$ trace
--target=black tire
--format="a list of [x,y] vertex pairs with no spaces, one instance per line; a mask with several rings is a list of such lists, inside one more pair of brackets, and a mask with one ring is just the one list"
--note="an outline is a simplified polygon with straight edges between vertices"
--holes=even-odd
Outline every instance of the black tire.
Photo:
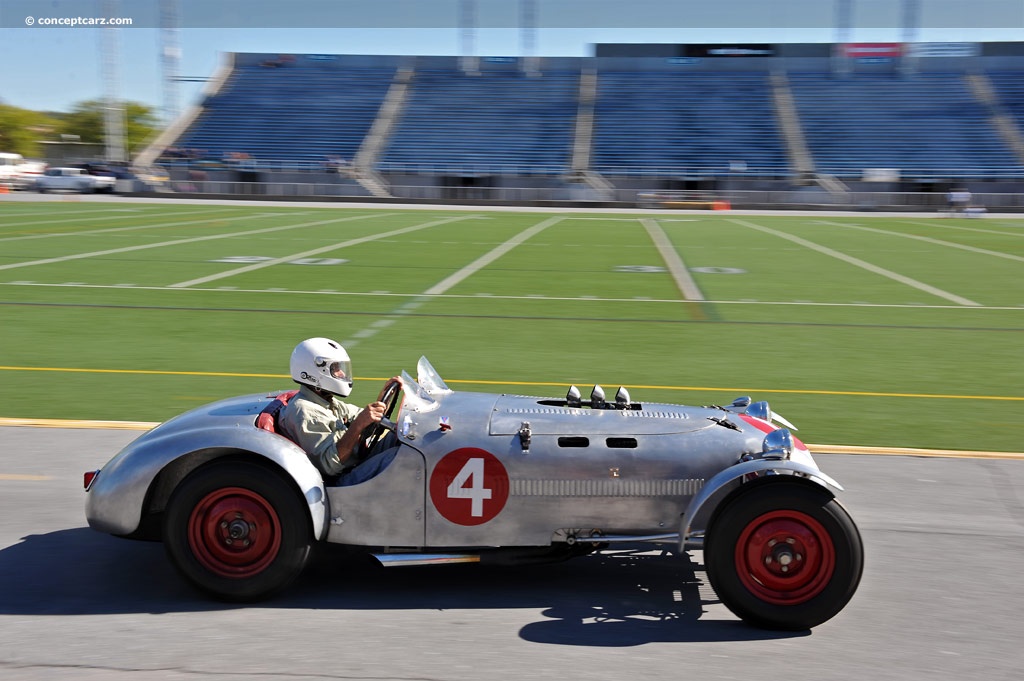
[[827,490],[814,484],[773,479],[751,483],[749,489],[742,488],[716,510],[705,539],[704,557],[708,577],[718,597],[733,613],[752,625],[768,629],[805,630],[825,622],[842,610],[856,591],[863,569],[863,547],[859,532],[845,509]]
[[298,495],[280,475],[256,463],[233,460],[212,463],[194,471],[181,482],[171,496],[164,514],[163,538],[167,552],[179,572],[190,582],[206,593],[223,600],[240,602],[261,600],[283,589],[301,573],[309,558],[312,543],[311,526],[307,511]]

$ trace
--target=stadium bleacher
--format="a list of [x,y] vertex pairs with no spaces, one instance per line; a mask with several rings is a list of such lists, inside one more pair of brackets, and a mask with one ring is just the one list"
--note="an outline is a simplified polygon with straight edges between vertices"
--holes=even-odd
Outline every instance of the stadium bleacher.
[[[771,73],[783,63],[767,59],[727,60],[564,58],[538,60],[539,68],[531,73],[515,58],[482,58],[471,72],[458,57],[236,54],[229,79],[203,102],[200,114],[170,147],[189,151],[174,158],[163,157],[169,165],[243,158],[252,168],[315,166],[332,158],[355,159],[380,113],[400,68],[411,69],[407,89],[372,162],[372,170],[386,174],[537,176],[561,177],[584,169],[608,177],[725,177],[735,174],[778,178],[794,172],[792,135],[801,135],[816,172],[857,180],[869,168],[895,168],[902,178],[1024,178],[1021,154],[992,121],[996,111],[1004,111],[1019,129],[1024,125],[1024,54],[1019,71],[1005,65],[987,71],[996,102],[984,101],[971,86],[967,66],[923,69],[910,75],[892,67],[835,75],[824,58],[786,67],[781,87]],[[793,97],[796,126],[786,131],[779,125],[777,90],[782,87]],[[582,114],[584,72],[596,73],[596,90],[586,119]],[[581,139],[589,152],[579,165]]]
[[396,64],[369,64],[340,56],[302,55],[286,58],[264,55],[238,55],[232,75],[219,92],[204,102],[202,114],[173,146],[198,151],[206,158],[220,160],[239,153],[255,160],[268,159],[320,163],[331,157],[352,158],[372,125],[396,70]]
[[917,177],[938,176],[995,176],[1020,172],[1021,165],[988,121],[989,112],[971,93],[965,83],[963,72],[920,73],[908,78],[892,73],[861,73],[838,78],[829,73],[789,73],[789,80],[807,142],[819,171],[846,178],[859,177],[867,168],[892,168]]
[[579,71],[548,71],[535,75],[525,73],[517,69],[483,70],[475,74],[449,67],[417,70],[405,109],[378,167],[380,171],[405,170],[525,175],[565,173],[569,167],[577,105]]
[[666,167],[689,173],[727,173],[739,163],[748,170],[774,175],[785,171],[788,165],[784,146],[776,125],[767,72],[724,72],[634,71],[617,70],[598,73],[598,96],[595,111],[594,169],[607,175],[663,173]]

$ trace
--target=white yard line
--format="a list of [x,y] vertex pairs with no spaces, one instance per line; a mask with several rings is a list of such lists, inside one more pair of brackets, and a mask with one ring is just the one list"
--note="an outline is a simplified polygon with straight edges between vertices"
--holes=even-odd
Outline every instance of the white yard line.
[[[208,276],[170,285],[170,288],[186,288],[284,263],[333,251],[347,247],[424,229],[453,222],[478,217],[473,215],[467,215],[447,218],[387,232],[348,240],[334,244],[234,269]],[[322,221],[298,226],[310,226],[361,218],[371,216],[361,216],[356,218],[346,218]]]
[[[207,223],[223,219],[216,215],[200,220],[173,222],[110,228],[106,228],[72,232],[50,233],[15,236],[0,238],[0,242],[72,236],[89,235],[168,227]],[[176,215],[188,215],[215,212],[220,213],[224,211],[208,211],[196,211],[180,212]],[[262,217],[270,217],[272,214],[261,214]],[[122,219],[120,217],[104,219]],[[140,217],[136,216],[123,216],[125,217]],[[67,221],[55,221],[62,223]]]
[[906,224],[931,227],[929,228],[937,227],[945,229],[953,229],[970,232],[994,234],[997,235],[1017,237],[1024,237],[1024,232],[1007,232],[995,230],[979,228],[966,227],[936,220],[935,222],[902,221]]
[[[76,254],[39,260],[14,263],[0,266],[0,270],[55,263],[134,251],[193,243],[288,230],[354,219],[366,219],[378,216],[372,215],[366,215],[353,217],[282,226],[239,232],[224,233],[120,248]],[[275,216],[278,214],[259,214],[245,216],[217,218],[219,222],[259,219],[265,217]],[[192,224],[211,221],[207,219],[181,224]]]
[[565,218],[556,216],[543,221],[519,234],[490,251],[460,270],[454,273],[426,291],[422,295],[430,296],[443,294],[456,285],[493,262],[530,238]]
[[[63,224],[71,222],[98,220],[110,220],[137,219],[153,216],[144,214],[134,213],[114,216],[100,215],[64,218],[60,219],[5,224],[4,228],[17,227],[24,227],[55,224]],[[188,215],[208,213],[214,213],[235,212],[225,207],[178,212],[177,215]],[[35,238],[55,236],[65,236],[79,234],[88,232],[67,232],[53,234],[6,237],[0,240],[7,241],[26,238]]]
[[[490,251],[397,308],[383,318],[373,323],[369,327],[355,333],[341,344],[347,347],[352,347],[372,337],[395,322],[399,316],[409,314],[431,298],[446,297],[444,294],[453,287],[545,229],[564,219],[561,215],[543,221],[518,234]],[[534,299],[529,296],[522,299]]]
[[673,246],[666,234],[655,219],[641,219],[640,221],[648,233],[684,299],[690,301],[705,301],[705,297],[690,274],[688,269],[677,251]]
[[730,222],[776,236],[817,252],[840,260],[847,263],[885,277],[927,293],[961,305],[974,307],[981,306],[978,303],[911,278],[875,265],[846,254],[809,241],[793,235],[743,220],[729,218]]
[[908,234],[858,225],[827,221],[820,221],[824,224],[892,236],[916,240],[951,248],[1023,262],[1024,257],[998,251],[994,251],[941,240],[919,235]]

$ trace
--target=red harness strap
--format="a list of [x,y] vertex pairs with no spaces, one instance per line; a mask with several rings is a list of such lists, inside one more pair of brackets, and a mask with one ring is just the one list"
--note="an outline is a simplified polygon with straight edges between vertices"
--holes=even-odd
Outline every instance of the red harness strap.
[[293,396],[298,393],[298,389],[279,393],[260,413],[256,419],[256,427],[272,433],[277,433],[277,422],[278,416],[281,411]]

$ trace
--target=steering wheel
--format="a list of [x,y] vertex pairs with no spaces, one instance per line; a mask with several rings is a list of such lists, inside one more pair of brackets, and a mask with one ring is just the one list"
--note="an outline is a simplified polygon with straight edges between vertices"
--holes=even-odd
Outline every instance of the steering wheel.
[[387,387],[380,401],[384,402],[385,406],[384,414],[380,422],[374,424],[368,429],[368,435],[360,439],[360,450],[358,454],[358,459],[363,462],[371,455],[374,449],[384,438],[388,431],[394,431],[397,427],[391,419],[398,404],[401,390],[401,382],[393,381]]

